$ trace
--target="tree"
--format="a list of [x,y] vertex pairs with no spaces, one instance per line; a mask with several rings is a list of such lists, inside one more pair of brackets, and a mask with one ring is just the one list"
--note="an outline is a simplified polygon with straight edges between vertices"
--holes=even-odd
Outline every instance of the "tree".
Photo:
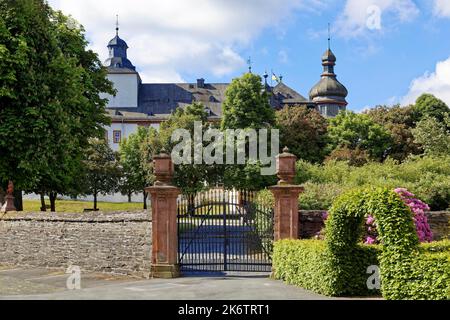
[[417,99],[413,109],[417,112],[417,116],[419,121],[427,117],[431,117],[436,118],[439,122],[443,123],[444,121],[445,114],[450,112],[450,110],[446,103],[431,94],[423,94]]
[[96,55],[91,51],[86,50],[87,43],[82,27],[60,13],[54,11],[42,0],[21,0],[15,1],[1,0],[0,5],[0,44],[0,91],[0,163],[0,178],[4,181],[9,179],[14,180],[19,196],[22,190],[50,195],[53,211],[57,193],[72,193],[77,187],[76,177],[81,169],[82,151],[90,137],[103,135],[103,126],[110,122],[105,112],[106,101],[99,98],[99,92],[113,93],[112,85],[106,78],[106,72]]
[[418,123],[416,128],[412,130],[416,142],[422,145],[426,155],[450,155],[450,113],[444,114],[444,123],[439,122],[436,118],[430,117],[426,117]]
[[328,148],[330,151],[346,147],[351,150],[357,150],[355,149],[366,150],[369,154],[371,159],[381,161],[385,155],[391,143],[391,138],[386,129],[372,121],[367,114],[359,114],[349,111],[340,112],[336,118],[330,119],[330,124],[328,128],[329,141],[330,141]]
[[[221,129],[224,131],[228,129],[270,129],[275,128],[276,122],[275,111],[269,103],[269,97],[262,83],[262,78],[251,73],[246,73],[242,77],[234,79],[226,91],[223,106],[223,117],[221,125]],[[218,166],[221,181],[227,188],[237,188],[258,189],[270,185],[275,181],[274,176],[261,176],[261,165],[259,162],[255,163],[251,163],[247,156],[245,165],[229,165]],[[244,147],[248,151],[249,147],[248,144]],[[236,143],[233,147],[237,150]]]
[[229,129],[243,129],[250,128],[257,129],[269,127],[275,125],[275,112],[269,103],[269,97],[262,84],[260,76],[248,73],[241,77],[234,79],[226,91],[225,98],[223,105],[223,109],[222,130]]
[[[184,108],[179,108],[171,115],[167,121],[162,123],[158,133],[154,132],[148,135],[142,148],[142,165],[145,169],[148,175],[152,170],[152,162],[153,156],[163,151],[171,154],[173,149],[181,141],[173,141],[172,136],[175,130],[183,129],[188,131],[191,138],[194,136],[194,125],[196,121],[202,123],[202,135],[210,126],[208,120],[208,116],[203,105],[199,103],[195,103]],[[183,193],[190,194],[195,193],[205,188],[205,183],[209,182],[213,183],[214,177],[211,173],[214,167],[203,164],[195,164],[192,160],[192,164],[180,164],[175,166],[174,184],[182,189]],[[194,139],[191,139],[191,150],[190,159],[194,158],[195,143]]]
[[280,137],[281,145],[289,148],[290,152],[294,154],[300,159],[315,163],[323,161],[325,154],[325,148],[327,144],[327,121],[319,112],[314,109],[309,109],[303,106],[296,106],[294,107],[286,107],[276,113],[277,125],[280,129]]
[[412,129],[416,126],[417,115],[413,106],[402,107],[399,105],[392,106],[394,107],[378,106],[369,110],[366,113],[372,121],[384,127],[390,134],[392,138],[391,144],[389,148],[389,156],[396,160],[402,161],[412,154],[419,154],[421,151],[420,146],[414,140]]
[[370,157],[367,151],[363,150],[358,147],[355,149],[350,149],[346,146],[338,147],[332,151],[330,155],[326,158],[325,162],[334,161],[347,161],[350,166],[360,167],[364,165],[370,161]]
[[84,163],[85,167],[84,185],[86,194],[93,195],[94,197],[94,211],[97,211],[97,198],[99,193],[105,195],[117,191],[117,187],[121,172],[116,153],[113,151],[105,141],[95,138],[89,139],[89,145],[86,151]]
[[138,131],[122,141],[120,145],[120,163],[122,167],[122,178],[120,184],[121,193],[128,196],[131,202],[131,195],[134,193],[143,192],[143,197],[144,209],[147,209],[146,201],[147,195],[145,188],[149,186],[153,181],[147,172],[144,166],[146,159],[143,159],[142,147],[149,135],[153,135],[155,130],[152,128],[138,127]]

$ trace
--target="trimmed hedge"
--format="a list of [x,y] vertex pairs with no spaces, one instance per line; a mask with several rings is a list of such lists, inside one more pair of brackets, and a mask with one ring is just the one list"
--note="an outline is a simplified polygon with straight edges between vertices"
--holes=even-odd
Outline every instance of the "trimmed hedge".
[[[342,261],[333,260],[331,254],[327,249],[326,241],[314,240],[283,240],[275,242],[273,259],[274,277],[283,280],[288,283],[328,296],[376,296],[381,294],[380,290],[369,290],[366,283],[369,276],[366,272],[368,266],[379,265],[378,258],[381,254],[383,247],[375,245],[358,245],[356,252],[349,253],[348,258],[355,269],[345,277],[341,276],[336,277],[335,263],[342,263]],[[405,265],[405,260],[388,270],[394,270],[390,281],[385,271],[381,270],[384,281],[389,283],[383,287],[383,296],[387,299],[413,299],[444,300],[450,298],[450,240],[421,244],[418,250],[409,263]],[[348,279],[348,283],[336,281],[336,279]],[[346,289],[342,291],[342,284]],[[401,271],[406,271],[402,276]]]
[[[372,265],[378,265],[377,255],[380,253],[380,248],[376,246],[361,245],[352,250],[345,259],[335,259],[324,241],[316,240],[283,240],[275,243],[273,259],[274,277],[278,279],[282,279],[288,283],[294,285],[328,296],[363,296],[380,295],[380,290],[369,290],[367,286],[367,280],[370,275],[367,272],[367,268]],[[342,270],[336,266],[344,264],[351,265],[351,272],[346,275],[338,274]]]
[[[376,293],[367,289],[367,280],[369,276],[366,272],[368,267],[379,263],[381,275],[381,291],[385,299],[450,299],[450,240],[420,246],[415,229],[412,212],[395,192],[385,188],[379,188],[362,191],[351,191],[339,197],[333,204],[326,222],[326,241],[281,241],[275,244],[274,259],[275,277],[325,295],[338,296],[361,296]],[[375,217],[382,247],[372,246],[365,246],[360,243],[365,217],[368,213]]]

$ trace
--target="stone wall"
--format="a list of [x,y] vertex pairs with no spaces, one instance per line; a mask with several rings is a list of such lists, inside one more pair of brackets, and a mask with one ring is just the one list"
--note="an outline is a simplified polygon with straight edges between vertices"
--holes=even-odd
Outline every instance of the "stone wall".
[[306,211],[300,210],[299,213],[299,235],[301,239],[305,239],[312,238],[318,234],[324,227],[324,215],[327,211]]
[[[301,209],[299,216],[299,228],[300,238],[304,239],[307,238],[312,238],[320,232],[324,226],[324,215],[327,211],[302,211]],[[450,211],[442,211],[440,212],[431,212],[427,213],[428,221],[433,233],[434,240],[441,240],[450,238]]]
[[33,213],[28,214],[20,213],[8,214],[0,218],[0,264],[23,266],[31,266],[65,268],[72,265],[79,266],[82,270],[108,272],[141,276],[148,276],[150,271],[151,251],[151,218],[148,212],[134,212],[100,213],[71,214]]
[[427,214],[428,222],[433,233],[433,240],[450,239],[450,211],[442,211],[438,212],[431,212]]

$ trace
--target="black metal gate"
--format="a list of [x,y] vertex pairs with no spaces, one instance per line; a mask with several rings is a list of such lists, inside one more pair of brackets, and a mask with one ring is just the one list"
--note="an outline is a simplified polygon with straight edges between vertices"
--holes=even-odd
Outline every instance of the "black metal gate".
[[178,201],[178,227],[179,249],[179,262],[182,272],[209,271],[228,271],[271,272],[271,257],[273,249],[273,208],[259,205],[254,201],[255,193],[246,191],[239,191],[219,189],[213,189],[194,195],[183,195]]

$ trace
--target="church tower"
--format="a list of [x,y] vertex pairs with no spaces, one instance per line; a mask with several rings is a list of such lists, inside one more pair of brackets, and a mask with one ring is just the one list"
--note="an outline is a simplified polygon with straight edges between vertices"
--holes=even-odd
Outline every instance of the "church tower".
[[119,37],[119,25],[117,20],[115,37],[108,42],[109,56],[105,63],[108,70],[108,79],[112,81],[117,92],[115,96],[104,95],[109,100],[107,108],[138,108],[138,92],[141,81],[140,77],[135,67],[127,57],[127,51],[129,47],[125,41]]
[[344,85],[341,84],[337,79],[334,69],[336,62],[336,57],[331,50],[330,45],[322,57],[323,72],[321,76],[321,80],[310,90],[310,100],[314,102],[318,107],[319,112],[326,117],[335,117],[341,111],[346,110],[347,103],[346,98],[348,96],[348,92]]

